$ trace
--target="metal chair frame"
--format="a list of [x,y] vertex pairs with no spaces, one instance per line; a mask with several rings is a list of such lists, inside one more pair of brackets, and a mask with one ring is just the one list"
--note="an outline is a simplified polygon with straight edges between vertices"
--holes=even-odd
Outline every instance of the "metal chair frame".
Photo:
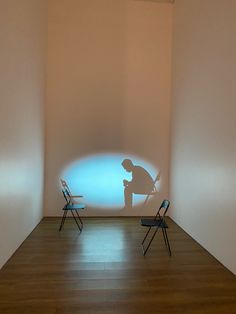
[[[166,229],[169,227],[165,221],[165,217],[170,204],[169,200],[164,200],[159,208],[155,217],[151,219],[149,218],[142,218],[140,222],[142,226],[148,227],[149,228],[145,235],[145,236],[141,244],[142,245],[143,255],[145,256],[156,234],[160,228],[161,228],[165,244],[169,252],[170,257],[172,255],[169,241]],[[146,241],[150,232],[154,226],[155,230],[145,248]]]
[[64,212],[62,217],[61,222],[59,229],[59,231],[61,231],[67,217],[68,211],[70,211],[75,222],[80,232],[82,231],[83,227],[83,222],[78,212],[78,211],[86,208],[87,207],[83,204],[79,203],[76,202],[75,204],[74,198],[79,197],[83,197],[81,196],[75,196],[71,195],[71,193],[68,187],[68,186],[64,180],[61,180],[62,186],[62,192],[64,197],[66,201],[66,203],[62,209]]

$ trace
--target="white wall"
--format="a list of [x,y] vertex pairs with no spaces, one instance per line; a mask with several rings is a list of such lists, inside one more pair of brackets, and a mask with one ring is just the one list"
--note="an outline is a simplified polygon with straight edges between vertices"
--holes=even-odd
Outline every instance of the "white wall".
[[[48,77],[46,137],[46,176],[45,215],[61,215],[61,209],[63,202],[58,186],[59,177],[63,169],[73,161],[88,155],[92,155],[103,152],[117,152],[130,153],[148,161],[162,172],[162,183],[159,200],[168,195],[169,122],[170,88],[171,35],[172,27],[172,4],[127,0],[112,1],[108,0],[49,0],[48,31]],[[128,212],[106,211],[102,213],[101,209],[89,208],[85,215],[138,215],[138,211],[134,209]]]
[[236,1],[232,0],[223,1],[219,0],[177,0],[174,11],[173,76],[173,90],[172,99],[173,105],[171,129],[172,138],[171,151],[171,184],[172,216],[175,221],[195,239],[220,261],[233,272],[236,273],[236,252],[234,242],[236,235],[235,223],[236,219],[236,195],[235,191],[236,185],[236,143],[235,139],[236,129],[236,87],[235,83],[236,71],[236,42],[235,38],[236,20]]
[[46,35],[46,0],[0,0],[0,77],[1,81],[0,88],[0,105],[1,109],[0,122],[0,145],[1,149],[0,162],[0,268],[4,264],[42,218],[43,171],[44,163],[44,155],[43,112],[44,102]]

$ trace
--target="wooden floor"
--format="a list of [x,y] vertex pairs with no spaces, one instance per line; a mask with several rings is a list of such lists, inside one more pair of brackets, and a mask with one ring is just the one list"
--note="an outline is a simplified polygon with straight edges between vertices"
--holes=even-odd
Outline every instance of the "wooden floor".
[[170,259],[162,238],[162,233],[158,234],[147,256],[143,257],[140,244],[146,228],[139,226],[139,218],[85,218],[83,232],[79,234],[73,221],[67,221],[62,231],[58,232],[59,220],[55,218],[43,220],[40,224],[17,251],[0,272],[0,313],[25,313],[29,314],[72,313],[90,314],[103,313],[138,313],[198,314],[236,314],[236,277],[226,269],[169,219],[169,237],[173,255]]

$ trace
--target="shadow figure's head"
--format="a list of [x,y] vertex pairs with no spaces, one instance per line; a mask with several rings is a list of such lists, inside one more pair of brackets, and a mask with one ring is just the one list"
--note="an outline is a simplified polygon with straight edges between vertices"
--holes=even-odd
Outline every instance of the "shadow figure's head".
[[128,172],[132,172],[134,166],[131,160],[129,159],[124,159],[122,163],[123,168]]

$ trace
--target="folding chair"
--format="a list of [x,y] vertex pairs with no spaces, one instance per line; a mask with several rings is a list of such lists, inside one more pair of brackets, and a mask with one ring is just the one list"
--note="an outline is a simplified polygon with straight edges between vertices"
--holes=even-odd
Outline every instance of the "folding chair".
[[[159,208],[155,217],[151,219],[149,218],[142,218],[140,222],[142,226],[147,227],[149,228],[143,240],[141,246],[142,244],[143,255],[145,256],[159,228],[160,230],[161,228],[166,247],[168,248],[169,254],[171,257],[171,251],[167,233],[168,224],[165,221],[165,216],[169,207],[170,203],[169,200],[164,200]],[[145,248],[146,240],[148,239],[148,235],[152,228],[155,228],[155,230]]]
[[62,217],[61,222],[59,229],[60,232],[66,220],[66,219],[68,211],[70,211],[72,215],[72,216],[75,221],[80,232],[82,231],[83,227],[83,223],[81,218],[79,215],[78,211],[86,208],[86,206],[84,204],[80,203],[75,199],[83,197],[80,195],[75,196],[71,194],[70,190],[66,182],[66,181],[61,179],[62,188],[62,192],[64,197],[66,201],[66,203],[62,209],[64,212]]

